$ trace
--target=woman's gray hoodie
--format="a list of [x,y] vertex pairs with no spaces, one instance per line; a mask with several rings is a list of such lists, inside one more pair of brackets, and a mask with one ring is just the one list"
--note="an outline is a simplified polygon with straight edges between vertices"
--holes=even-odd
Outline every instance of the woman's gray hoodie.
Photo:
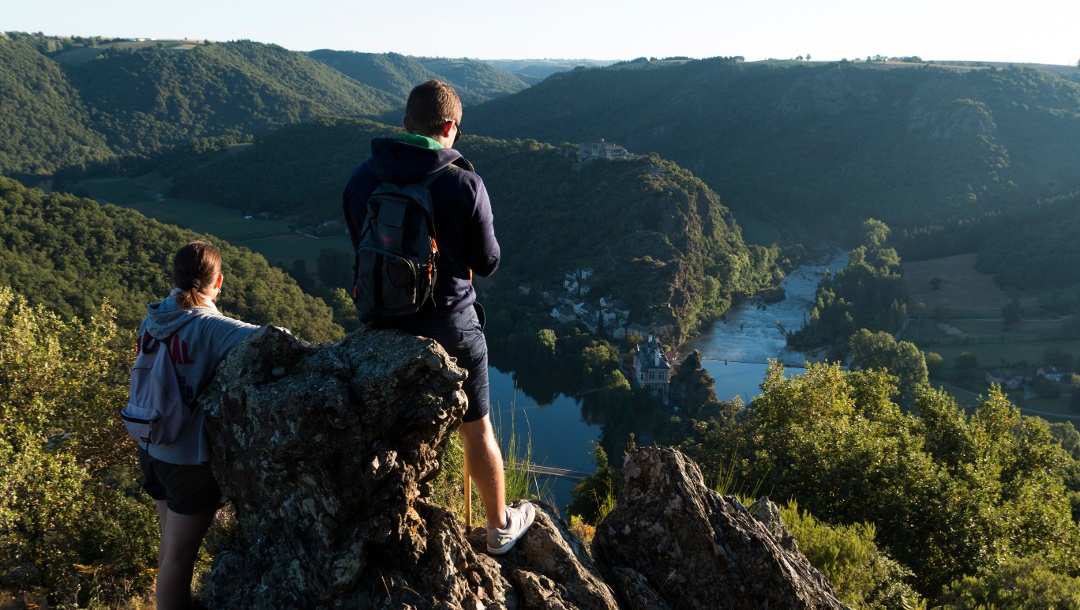
[[[213,305],[186,309],[180,307],[172,295],[161,301],[147,306],[147,315],[138,330],[138,345],[142,346],[142,340],[145,333],[159,340],[167,340],[185,403],[190,405],[211,378],[222,359],[237,343],[260,327],[224,316]],[[162,461],[175,464],[196,464],[209,462],[209,440],[204,430],[204,413],[195,402],[193,416],[181,436],[174,443],[146,446],[150,455]]]

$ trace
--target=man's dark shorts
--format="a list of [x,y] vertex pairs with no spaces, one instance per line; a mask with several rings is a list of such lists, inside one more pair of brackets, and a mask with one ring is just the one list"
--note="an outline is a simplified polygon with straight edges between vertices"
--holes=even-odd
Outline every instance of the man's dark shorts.
[[166,501],[169,510],[175,513],[185,515],[201,515],[215,511],[224,505],[222,494],[208,464],[190,465],[180,465],[164,462],[152,457],[144,448],[139,447],[139,461],[143,476],[143,488],[156,501]]
[[435,318],[404,318],[397,320],[382,319],[375,326],[381,328],[396,328],[414,335],[431,338],[439,343],[450,356],[456,358],[458,366],[468,370],[468,376],[463,385],[468,401],[468,408],[462,419],[465,423],[480,420],[490,412],[488,368],[488,351],[482,325],[477,313],[481,308],[477,305],[449,315]]

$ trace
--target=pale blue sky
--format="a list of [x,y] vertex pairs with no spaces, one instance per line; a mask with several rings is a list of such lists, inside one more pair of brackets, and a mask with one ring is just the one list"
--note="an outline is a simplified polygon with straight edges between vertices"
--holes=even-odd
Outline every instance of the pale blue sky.
[[293,2],[274,0],[188,0],[181,2],[134,0],[4,0],[0,15],[0,31],[43,32],[50,35],[210,39],[218,41],[248,39],[302,51],[324,48],[414,55],[489,59],[546,58],[607,60],[675,56],[705,57],[743,55],[746,59],[787,58],[810,54],[814,60],[857,59],[870,55],[919,56],[925,60],[974,60],[1075,65],[1080,58],[1080,0],[911,0],[887,2],[868,0],[776,0],[769,2],[717,0],[563,0],[460,0],[454,2],[423,0],[312,0]]

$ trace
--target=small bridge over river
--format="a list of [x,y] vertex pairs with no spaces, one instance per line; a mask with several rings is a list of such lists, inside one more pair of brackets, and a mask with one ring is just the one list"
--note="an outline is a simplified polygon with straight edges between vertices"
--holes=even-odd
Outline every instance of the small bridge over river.
[[564,468],[542,465],[531,463],[515,463],[506,465],[509,467],[522,468],[531,474],[540,476],[562,478],[574,481],[580,481],[590,476],[593,473],[577,471]]

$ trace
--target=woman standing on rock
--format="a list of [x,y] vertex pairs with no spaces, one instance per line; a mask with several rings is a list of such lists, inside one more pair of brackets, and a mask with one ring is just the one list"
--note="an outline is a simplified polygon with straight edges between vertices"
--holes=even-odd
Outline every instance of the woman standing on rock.
[[146,317],[139,327],[137,340],[140,348],[155,339],[169,349],[184,402],[195,410],[179,438],[168,444],[139,444],[139,460],[143,475],[143,487],[155,501],[160,522],[161,538],[158,556],[158,573],[156,585],[156,606],[158,610],[192,609],[191,590],[194,564],[203,538],[224,500],[209,466],[210,449],[208,436],[204,430],[204,415],[195,400],[226,354],[241,340],[259,327],[227,317],[219,312],[215,303],[222,287],[221,256],[217,248],[207,241],[197,240],[184,245],[174,256],[172,280],[175,287],[164,300],[148,305]]

